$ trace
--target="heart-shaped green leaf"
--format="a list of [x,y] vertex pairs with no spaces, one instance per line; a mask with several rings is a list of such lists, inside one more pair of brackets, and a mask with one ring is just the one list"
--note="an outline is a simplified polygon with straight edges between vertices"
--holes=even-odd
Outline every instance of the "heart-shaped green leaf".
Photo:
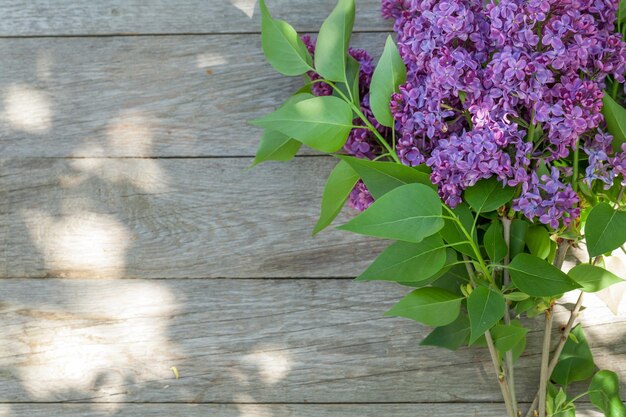
[[467,189],[464,194],[465,200],[474,210],[480,213],[492,211],[497,209],[512,200],[512,199],[515,194],[515,189],[507,186],[505,186],[494,177],[480,181],[473,186]]
[[526,339],[525,341],[528,330],[520,325],[509,325],[499,324],[494,326],[491,332],[496,349],[502,354],[506,353],[508,351],[512,350],[522,343],[525,347]]
[[371,109],[376,119],[381,124],[388,127],[393,127],[394,121],[390,107],[391,95],[397,91],[398,87],[406,81],[406,67],[391,36],[388,36],[383,53],[376,67],[372,77],[370,89],[370,101]]
[[579,264],[569,271],[568,274],[572,279],[582,286],[583,290],[587,292],[596,292],[615,284],[623,282],[623,280],[604,268],[588,264]]
[[626,406],[620,397],[619,378],[616,373],[606,370],[601,370],[595,374],[589,388],[589,399],[595,406],[603,412],[606,417],[626,417]]
[[463,297],[438,288],[427,287],[415,290],[406,296],[386,313],[385,316],[400,316],[412,319],[429,326],[444,326],[450,324],[459,316],[461,304]]
[[561,354],[558,362],[552,374],[551,379],[560,385],[567,386],[573,382],[583,381],[592,377],[595,367],[592,354],[582,329],[582,325],[578,325],[570,332],[574,337],[568,338]]
[[348,55],[348,49],[355,17],[355,4],[354,0],[339,0],[335,8],[321,26],[317,40],[315,52],[315,67],[317,72],[325,78],[331,81],[337,81],[346,82],[346,71]]
[[504,259],[507,254],[507,246],[504,237],[502,224],[496,220],[488,228],[484,236],[484,247],[490,260],[495,263]]
[[263,51],[269,63],[279,72],[285,75],[292,76],[300,75],[312,69],[312,59],[306,47],[292,26],[285,21],[273,19],[270,14],[264,0],[260,0],[260,4],[262,25],[262,31],[261,38]]
[[368,189],[376,200],[390,191],[400,186],[412,183],[421,183],[435,189],[430,180],[429,175],[414,168],[392,162],[378,161],[374,161],[342,155],[338,157],[345,161],[360,175]]
[[508,267],[513,282],[518,289],[532,296],[539,297],[553,297],[575,289],[580,288],[580,286],[563,272],[549,263],[533,255],[522,253],[515,257]]
[[525,241],[525,237],[528,229],[530,225],[527,221],[519,219],[514,219],[511,223],[510,246],[510,257],[513,258],[518,254],[523,252],[526,244]]
[[470,344],[475,341],[487,331],[500,321],[504,315],[506,307],[506,303],[503,296],[498,292],[492,290],[485,287],[478,287],[469,295],[467,302],[467,306],[471,329]]
[[261,138],[252,166],[256,166],[260,163],[267,161],[287,161],[293,158],[300,148],[301,147],[301,143],[280,132],[266,130]]
[[421,184],[407,184],[391,191],[376,201],[365,211],[347,223],[338,228],[365,235],[416,243],[436,233],[443,227],[442,210],[442,204],[437,194],[431,188]]
[[608,203],[600,203],[592,209],[587,218],[585,229],[585,234],[588,252],[591,257],[595,257],[614,250],[623,245],[626,241],[626,212],[613,209]]
[[350,193],[359,179],[358,175],[345,161],[340,161],[331,172],[328,179],[322,196],[322,200],[320,217],[313,231],[313,236],[328,226],[337,216],[343,207]]
[[547,259],[550,254],[552,245],[551,244],[550,234],[544,226],[531,226],[527,231],[525,237],[525,241],[530,253],[542,259]]
[[420,344],[424,346],[431,346],[440,347],[455,351],[460,347],[468,343],[468,340],[470,332],[470,326],[468,317],[464,315],[459,315],[459,317],[453,322],[448,325],[435,328]]
[[250,123],[272,130],[278,131],[297,140],[314,149],[329,153],[338,151],[343,146],[352,127],[352,110],[347,102],[332,96],[322,96],[296,102],[288,103],[274,112]]
[[380,280],[400,282],[410,282],[414,283],[427,280],[439,272],[443,267],[446,261],[446,249],[440,236],[434,235],[424,239],[420,243],[398,242],[394,243],[382,252],[370,266],[359,276],[356,280]]

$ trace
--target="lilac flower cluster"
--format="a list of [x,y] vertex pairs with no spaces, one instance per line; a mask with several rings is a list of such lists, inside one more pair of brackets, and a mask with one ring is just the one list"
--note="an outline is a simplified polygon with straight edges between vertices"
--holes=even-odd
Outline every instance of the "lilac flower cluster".
[[[521,194],[514,202],[513,208],[554,228],[570,223],[579,216],[578,197],[572,187],[571,173],[557,168],[568,164],[574,149],[580,148],[587,157],[585,180],[590,187],[596,180],[610,186],[617,176],[626,174],[626,152],[616,155],[612,150],[610,136],[603,132],[602,100],[607,75],[622,83],[626,72],[626,44],[614,30],[618,0],[502,0],[485,3],[475,0],[382,0],[383,17],[394,19],[399,51],[407,67],[407,81],[391,99],[397,137],[397,153],[404,165],[415,166],[424,163],[432,169],[431,179],[438,187],[442,199],[453,208],[461,202],[463,191],[480,180],[496,176],[504,185],[520,186]],[[551,174],[542,175],[537,173],[541,166]]]

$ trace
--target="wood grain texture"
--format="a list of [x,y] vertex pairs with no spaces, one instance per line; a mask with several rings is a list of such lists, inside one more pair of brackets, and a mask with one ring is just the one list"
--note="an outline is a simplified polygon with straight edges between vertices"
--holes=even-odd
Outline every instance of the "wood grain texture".
[[[28,404],[0,405],[0,415],[19,417],[49,417],[53,416],[74,417],[103,417],[114,416],[137,417],[159,417],[164,416],[187,417],[204,417],[208,416],[221,417],[502,417],[501,404],[478,403],[476,404],[434,404],[332,405],[274,405],[260,404],[217,405],[211,404],[189,405],[155,404],[117,404],[104,406],[100,404],[91,405],[85,404]],[[592,410],[589,405],[584,405],[576,411],[578,417],[600,417],[602,414]]]
[[[3,280],[0,346],[0,402],[43,402],[69,401],[92,402],[303,403],[486,402],[499,401],[500,395],[486,350],[476,349],[454,352],[417,345],[429,330],[409,320],[383,317],[382,313],[408,290],[390,283],[358,283],[348,280],[42,280]],[[624,336],[626,332],[626,319],[614,317],[597,299],[589,296],[584,321],[598,366],[615,370],[626,377]],[[529,323],[531,330],[528,348],[517,369],[519,399],[527,402],[536,391],[537,367],[541,343],[541,319]],[[554,326],[562,325],[566,317],[559,307]],[[176,379],[170,367],[177,367],[180,378]]]
[[[181,36],[102,38],[0,39],[0,54],[5,58],[0,61],[0,154],[4,157],[41,157],[89,156],[93,157],[220,156],[252,156],[255,152],[262,129],[248,125],[248,121],[272,111],[303,84],[302,78],[285,77],[275,71],[265,62],[258,35],[225,35],[221,36]],[[353,45],[366,46],[376,57],[382,50],[386,34],[361,34],[355,36]]]
[[[235,277],[355,277],[388,243],[329,228],[315,237],[311,237],[325,180],[336,161],[329,157],[301,158],[289,164],[271,163],[248,170],[251,158],[215,159],[34,159],[3,160],[0,165],[0,277],[174,278]],[[346,220],[351,210],[347,209],[342,219]]]
[[[77,1],[59,0],[3,0],[0,4],[0,36],[47,36],[70,35],[151,34],[235,33],[260,31],[260,14],[257,0],[178,0],[174,2],[166,0],[107,0],[97,1],[81,0]],[[335,5],[336,0],[320,0],[313,3],[306,0],[268,0],[267,4],[275,17],[285,19],[299,31],[316,31]],[[358,0],[355,30],[388,30],[391,25],[380,17],[380,0]]]

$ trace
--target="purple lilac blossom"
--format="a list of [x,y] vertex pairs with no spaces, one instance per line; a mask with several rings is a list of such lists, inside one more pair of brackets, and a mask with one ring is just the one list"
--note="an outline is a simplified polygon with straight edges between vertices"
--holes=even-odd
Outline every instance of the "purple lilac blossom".
[[359,180],[356,185],[351,192],[349,196],[348,203],[350,207],[359,211],[363,211],[367,209],[374,201],[373,197],[363,182]]
[[[512,207],[530,218],[555,227],[566,225],[579,216],[578,199],[570,184],[569,174],[556,168],[578,145],[587,157],[588,163],[583,176],[589,186],[596,180],[609,187],[619,174],[626,182],[626,146],[623,153],[614,154],[610,145],[612,138],[601,131],[604,121],[601,113],[603,92],[607,75],[623,83],[626,70],[626,44],[614,30],[618,0],[502,0],[485,3],[475,0],[382,0],[382,17],[394,20],[399,52],[407,67],[407,81],[390,100],[397,133],[397,154],[404,164],[414,166],[426,163],[432,170],[431,180],[439,186],[439,194],[446,203],[453,207],[461,201],[463,191],[479,180],[495,176],[505,185],[520,186],[521,194]],[[537,175],[537,166],[545,166],[551,175]],[[533,138],[528,137],[530,124],[535,124]]]

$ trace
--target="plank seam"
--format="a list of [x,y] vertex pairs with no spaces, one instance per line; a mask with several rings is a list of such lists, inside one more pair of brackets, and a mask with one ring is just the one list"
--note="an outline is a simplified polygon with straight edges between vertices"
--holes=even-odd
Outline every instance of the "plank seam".
[[[30,39],[53,38],[103,38],[126,37],[164,37],[187,36],[222,36],[245,35],[261,35],[261,31],[234,31],[232,32],[201,32],[147,33],[121,33],[99,34],[59,34],[51,35],[47,34],[41,35],[0,35],[0,39]],[[385,29],[354,30],[352,34],[385,33],[390,33],[393,28]],[[311,34],[317,34],[317,31],[302,31],[302,33]]]
[[[148,405],[152,404],[157,405],[296,405],[300,406],[339,405],[344,405],[348,406],[353,405],[440,405],[455,404],[453,405],[472,404],[498,405],[504,403],[500,401],[474,401],[469,400],[465,401],[431,402],[433,401],[415,402],[315,402],[222,402],[173,402],[169,401],[159,402],[104,402],[82,401],[62,401],[56,402],[52,401],[32,402],[8,402],[0,401],[0,404],[20,404],[47,405],[70,404],[87,404],[91,405],[96,404],[137,405]],[[530,401],[523,401],[518,404],[529,405]],[[588,402],[582,401],[577,404],[591,404]]]

